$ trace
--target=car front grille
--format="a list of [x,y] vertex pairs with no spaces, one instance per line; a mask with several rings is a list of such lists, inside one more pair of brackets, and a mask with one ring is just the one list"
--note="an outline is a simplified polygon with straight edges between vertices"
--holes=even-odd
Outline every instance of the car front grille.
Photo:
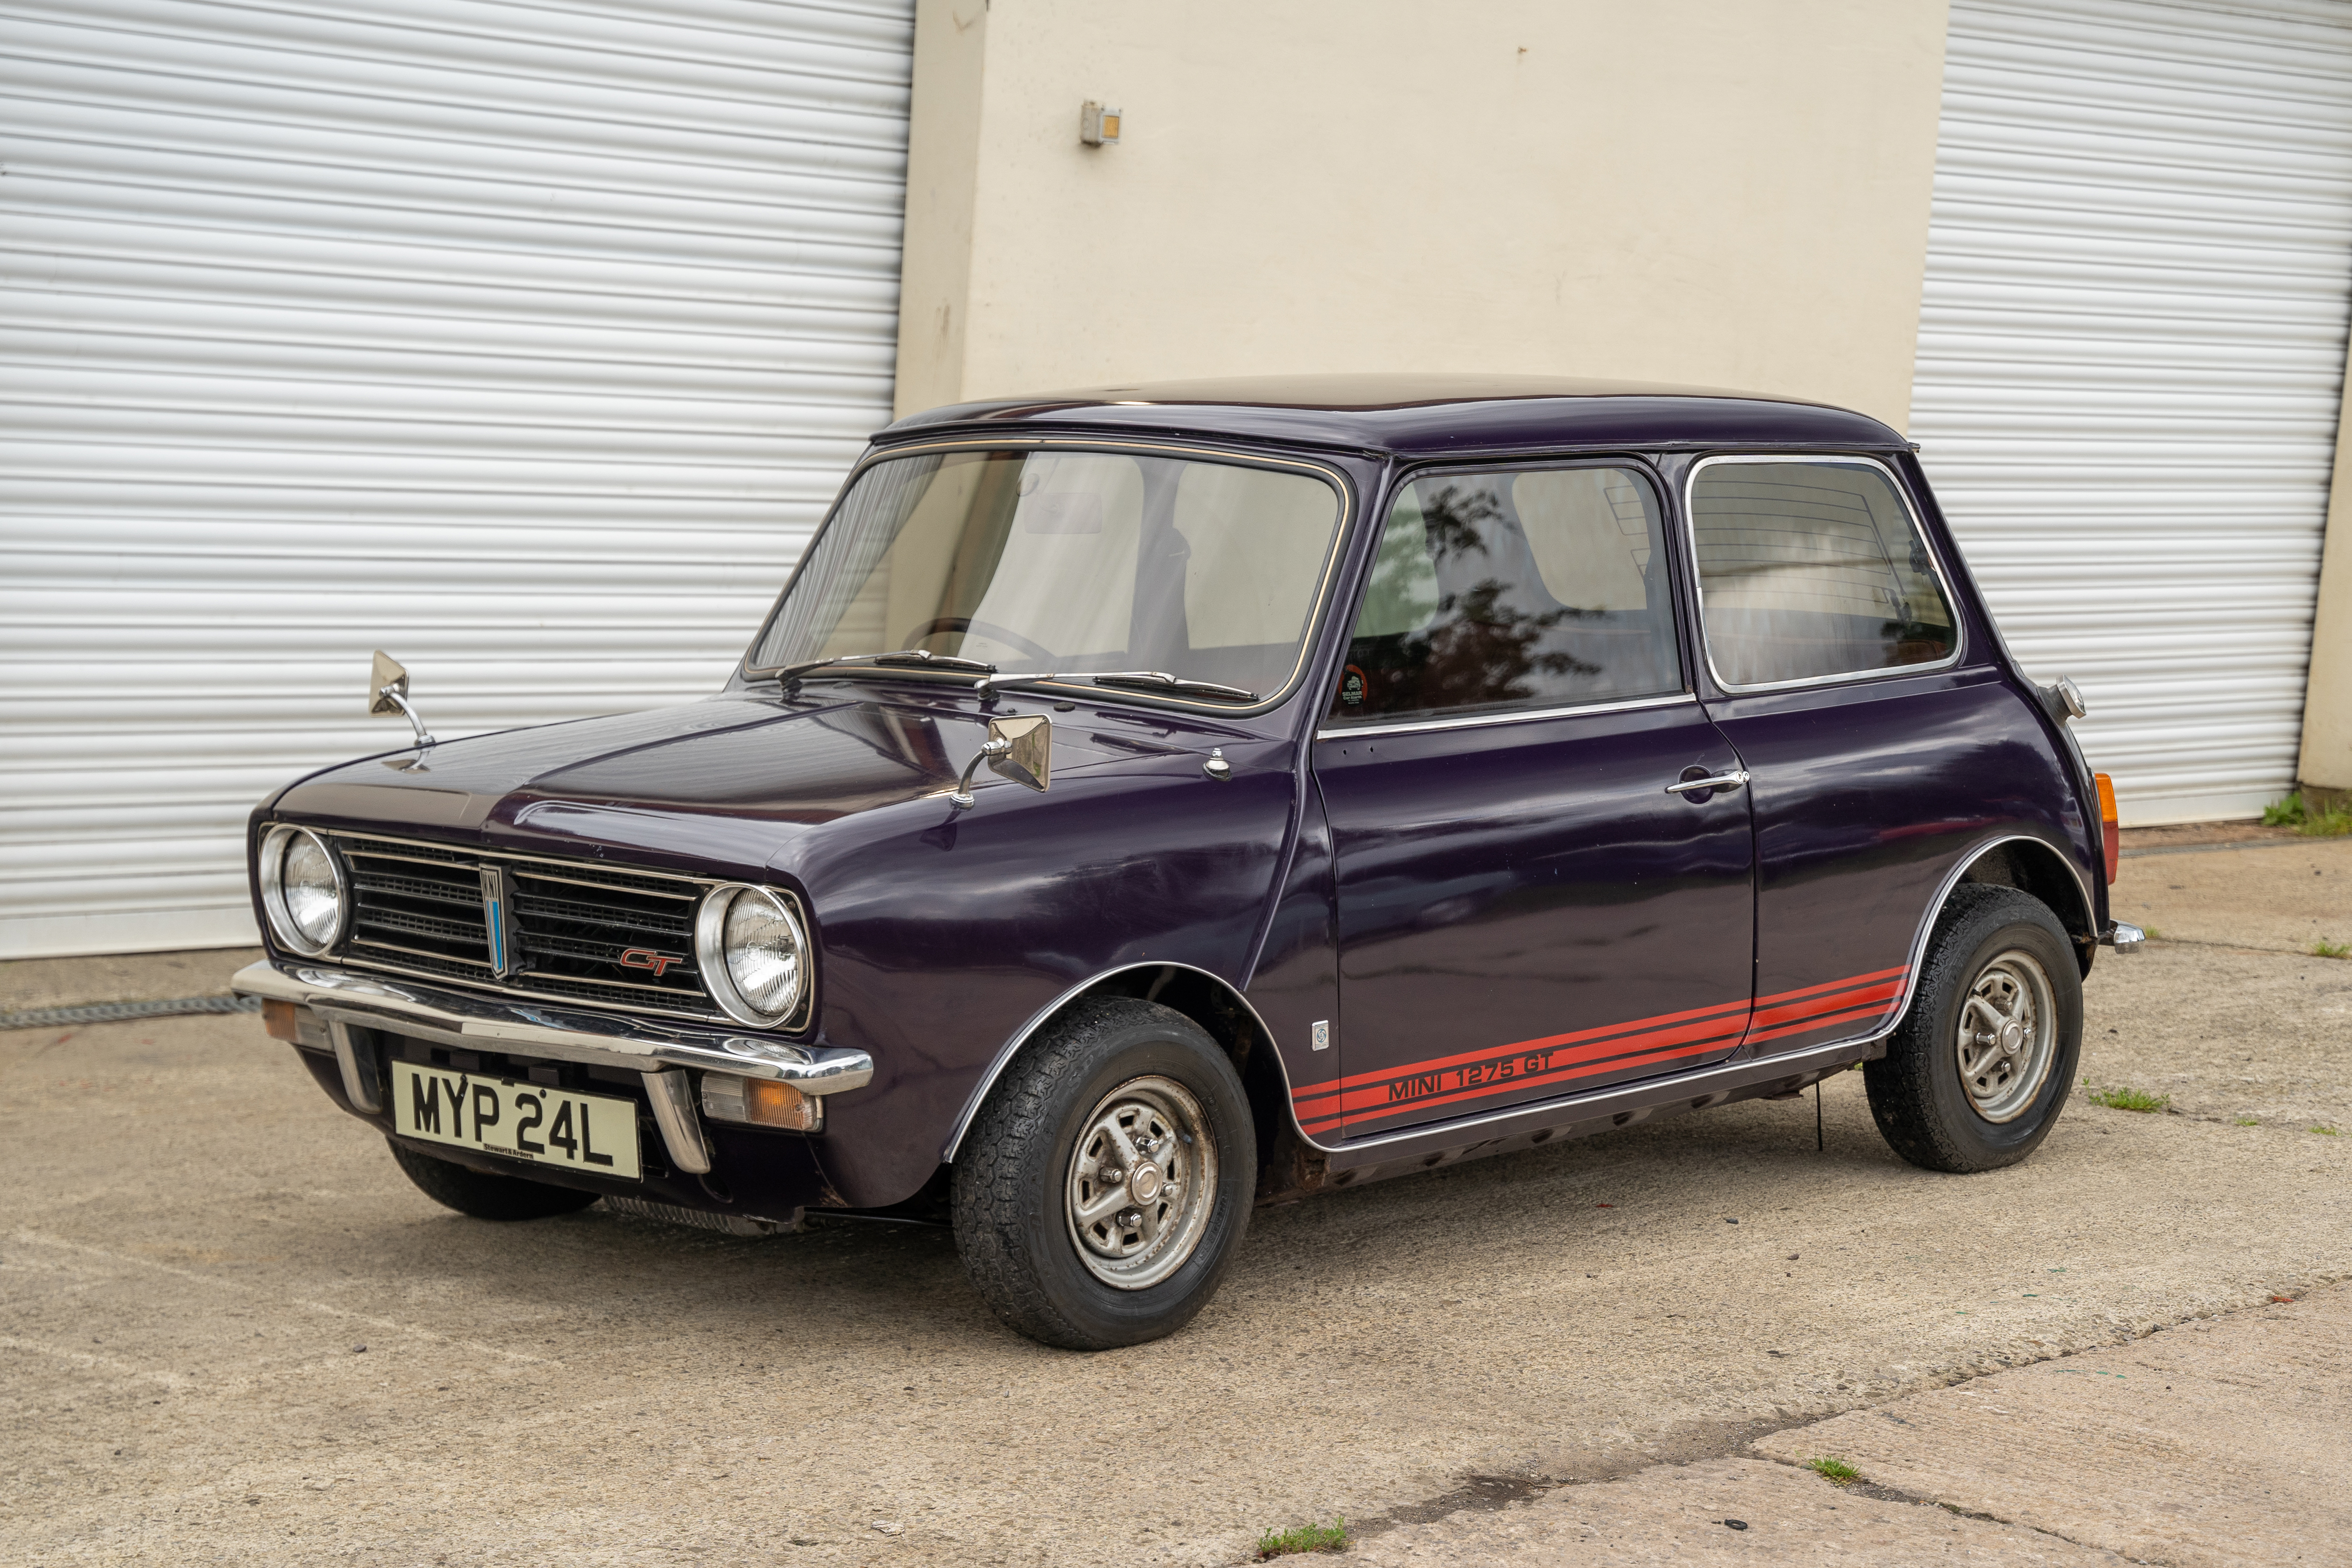
[[[709,884],[695,880],[525,857],[478,853],[411,841],[334,833],[331,838],[349,872],[353,904],[351,930],[338,956],[356,965],[455,978],[504,992],[593,1002],[700,1019],[722,1019],[695,964],[694,925],[698,902]],[[499,976],[484,869],[503,871],[509,902],[508,975]]]

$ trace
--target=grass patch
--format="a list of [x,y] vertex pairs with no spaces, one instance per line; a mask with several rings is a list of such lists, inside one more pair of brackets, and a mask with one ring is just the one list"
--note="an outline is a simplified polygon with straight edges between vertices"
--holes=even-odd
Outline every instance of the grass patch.
[[2234,1119],[2234,1124],[2242,1127],[2260,1125],[2260,1118],[2250,1115],[2242,1115]]
[[2340,1129],[2333,1125],[2321,1124],[2312,1125],[2309,1129],[2312,1133],[2330,1136],[2340,1136]]
[[1331,1526],[1310,1523],[1279,1532],[1269,1531],[1262,1533],[1257,1544],[1257,1560],[1264,1561],[1283,1555],[1340,1551],[1348,1545],[1348,1534],[1343,1518],[1337,1518]]
[[1817,1458],[1807,1462],[1806,1467],[1832,1483],[1842,1486],[1850,1485],[1860,1479],[1860,1472],[1853,1467],[1840,1459],[1832,1458]]
[[2352,944],[2341,943],[2322,939],[2313,943],[2311,950],[2313,956],[2333,959],[2344,959],[2352,956]]
[[2147,1113],[2163,1112],[2170,1109],[2171,1102],[2169,1094],[2155,1094],[2126,1087],[2118,1087],[2090,1092],[2088,1097],[2093,1103],[2116,1110]]
[[2290,826],[2304,836],[2333,838],[2352,834],[2352,805],[2339,802],[2323,810],[2311,810],[2299,791],[2286,796],[2264,809],[2263,820],[2266,826]]

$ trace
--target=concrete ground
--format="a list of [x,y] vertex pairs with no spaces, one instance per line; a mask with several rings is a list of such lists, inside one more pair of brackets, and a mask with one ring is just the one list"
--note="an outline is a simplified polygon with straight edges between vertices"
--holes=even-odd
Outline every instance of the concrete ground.
[[[996,1327],[966,1286],[943,1234],[848,1228],[746,1241],[589,1212],[518,1228],[464,1220],[412,1190],[368,1128],[335,1113],[253,1017],[186,1018],[0,1034],[0,1558],[42,1563],[150,1561],[707,1563],[1241,1562],[1262,1530],[1347,1515],[1365,1562],[1644,1562],[1727,1551],[1902,1562],[2325,1561],[2344,1539],[2345,1345],[2352,1224],[2352,964],[2306,955],[2343,918],[2352,844],[2294,842],[2126,860],[2117,910],[2168,935],[2139,960],[2103,959],[2088,985],[2087,1082],[2170,1095],[2168,1113],[2140,1115],[2077,1100],[2032,1161],[1979,1177],[1935,1176],[1896,1162],[1872,1127],[1856,1074],[1827,1086],[1822,1153],[1805,1102],[1755,1103],[1260,1213],[1223,1295],[1184,1334],[1092,1357],[1043,1350]],[[1789,1461],[1841,1457],[1878,1490],[1841,1492]],[[0,1009],[97,998],[26,993],[0,971]],[[2184,1397],[2136,1403],[2147,1377]]]
[[0,1015],[98,1003],[163,1000],[228,994],[228,980],[236,969],[264,956],[262,948],[258,947],[81,957],[20,960],[0,964]]

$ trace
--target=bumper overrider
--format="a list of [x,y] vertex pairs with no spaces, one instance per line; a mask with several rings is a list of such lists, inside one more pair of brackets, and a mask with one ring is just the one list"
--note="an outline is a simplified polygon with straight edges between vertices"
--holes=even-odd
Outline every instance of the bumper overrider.
[[875,1071],[868,1053],[846,1048],[797,1045],[721,1027],[632,1017],[548,1003],[509,1000],[302,959],[273,958],[249,965],[231,981],[236,994],[291,1006],[297,1047],[332,1050],[345,1097],[355,1111],[373,1118],[385,1114],[380,1040],[388,1035],[466,1051],[483,1051],[632,1072],[640,1076],[671,1166],[695,1176],[712,1171],[712,1152],[703,1118],[716,1109],[723,1120],[758,1124],[763,1118],[742,1109],[764,1099],[756,1085],[782,1085],[800,1119],[802,1130],[821,1130],[823,1097],[866,1087]]

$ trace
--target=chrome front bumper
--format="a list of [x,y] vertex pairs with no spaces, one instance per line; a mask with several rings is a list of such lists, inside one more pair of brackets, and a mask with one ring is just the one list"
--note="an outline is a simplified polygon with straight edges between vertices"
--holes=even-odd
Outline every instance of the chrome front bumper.
[[813,1096],[860,1089],[873,1079],[873,1062],[868,1053],[844,1048],[803,1047],[725,1030],[478,996],[397,977],[367,974],[306,961],[271,958],[247,967],[231,980],[236,994],[292,1003],[315,1011],[325,1024],[353,1105],[371,1113],[381,1110],[350,1034],[352,1028],[389,1030],[448,1045],[623,1069],[643,1074],[651,1104],[675,1163],[697,1175],[711,1168],[684,1068],[783,1082]]

